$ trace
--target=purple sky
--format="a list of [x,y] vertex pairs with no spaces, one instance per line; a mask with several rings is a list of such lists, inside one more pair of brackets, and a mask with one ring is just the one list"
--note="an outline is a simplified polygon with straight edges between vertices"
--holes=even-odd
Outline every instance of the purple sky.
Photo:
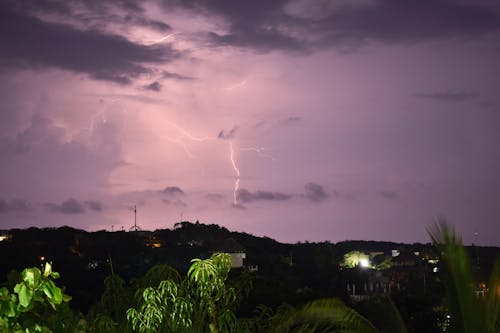
[[89,230],[129,228],[133,223],[133,206],[137,204],[139,225],[145,229],[170,228],[181,219],[215,224],[287,242],[357,239],[428,242],[425,229],[435,215],[447,216],[470,244],[477,230],[480,244],[500,245],[500,7],[496,0],[251,0],[214,1],[136,0],[7,0],[0,3],[0,228],[66,225]]

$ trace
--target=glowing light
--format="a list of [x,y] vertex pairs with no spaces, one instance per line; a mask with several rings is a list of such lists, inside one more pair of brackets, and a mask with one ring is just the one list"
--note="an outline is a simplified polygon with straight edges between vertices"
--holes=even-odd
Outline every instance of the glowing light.
[[240,171],[238,167],[237,166],[234,155],[234,150],[232,141],[229,142],[230,152],[230,158],[232,166],[236,174],[235,187],[234,185],[233,196],[233,204],[236,205],[238,204],[237,196],[237,192],[239,188],[240,176]]
[[370,265],[369,260],[364,258],[362,259],[360,259],[359,263],[361,267],[366,268],[368,268]]

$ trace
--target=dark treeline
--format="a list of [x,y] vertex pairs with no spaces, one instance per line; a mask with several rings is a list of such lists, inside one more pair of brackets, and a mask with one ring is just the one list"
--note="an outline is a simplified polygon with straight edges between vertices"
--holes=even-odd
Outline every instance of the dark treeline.
[[[106,231],[88,232],[68,227],[16,229],[2,231],[3,239],[0,243],[0,280],[11,287],[22,268],[39,266],[45,262],[52,262],[54,267],[61,275],[58,285],[64,286],[66,293],[72,296],[71,306],[86,314],[103,295],[105,278],[114,273],[128,283],[145,275],[148,270],[155,265],[166,264],[185,275],[193,258],[209,258],[214,252],[245,253],[242,267],[231,270],[230,278],[236,279],[244,272],[251,271],[253,287],[239,307],[238,315],[251,316],[260,303],[274,309],[283,303],[297,305],[320,298],[336,297],[352,303],[353,296],[364,296],[378,292],[390,294],[410,327],[417,331],[421,329],[429,329],[427,320],[435,315],[435,307],[441,304],[444,292],[436,272],[439,264],[429,264],[437,255],[435,248],[430,244],[410,244],[370,241],[346,241],[337,243],[323,242],[319,243],[301,242],[294,244],[285,244],[266,237],[257,237],[246,233],[234,232],[214,224],[209,225],[198,223],[180,222],[171,230],[125,232],[121,231],[111,232]],[[491,272],[495,259],[500,253],[499,247],[466,247],[479,282],[484,280]],[[372,260],[370,269],[364,269],[360,265],[349,267],[345,265],[346,253],[363,252]],[[370,315],[366,300],[353,305],[361,312]],[[353,284],[357,290],[352,290]]]

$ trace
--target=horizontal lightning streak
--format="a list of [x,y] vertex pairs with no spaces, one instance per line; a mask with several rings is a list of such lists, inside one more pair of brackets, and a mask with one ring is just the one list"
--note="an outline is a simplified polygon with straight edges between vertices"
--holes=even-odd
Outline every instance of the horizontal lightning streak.
[[175,36],[176,35],[181,33],[177,32],[176,33],[172,33],[165,36],[161,38],[154,40],[150,42],[146,42],[142,45],[149,46],[153,45],[158,44],[165,41],[170,38]]
[[258,153],[260,156],[271,159],[271,160],[275,160],[277,159],[273,156],[265,152],[267,149],[264,147],[242,147],[238,149],[242,151],[252,151]]
[[196,137],[183,128],[174,123],[170,122],[167,122],[168,124],[178,130],[182,135],[182,136],[186,137],[191,140],[196,141],[203,142],[209,140],[209,138],[207,137]]
[[179,134],[177,137],[173,137],[161,136],[162,138],[180,146],[184,151],[188,157],[196,160],[197,156],[191,152],[185,140],[188,140],[198,142],[205,142],[211,139],[208,137],[199,137],[195,136],[185,129],[180,126],[176,124],[171,122],[166,122],[169,126],[174,128]]
[[247,81],[245,78],[244,80],[235,84],[231,86],[222,88],[223,90],[230,91],[240,87],[246,84],[247,82]]

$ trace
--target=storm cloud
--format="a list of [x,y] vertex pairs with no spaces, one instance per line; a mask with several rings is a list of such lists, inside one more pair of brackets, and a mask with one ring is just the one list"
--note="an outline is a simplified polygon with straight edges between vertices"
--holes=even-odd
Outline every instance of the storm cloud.
[[100,201],[96,200],[88,200],[84,202],[85,206],[89,209],[93,211],[101,211],[104,209],[103,205]]
[[126,208],[138,206],[137,221],[143,229],[169,228],[180,219],[209,221],[228,228],[273,237],[285,242],[360,239],[427,242],[424,223],[435,212],[447,213],[465,237],[472,234],[470,220],[474,220],[485,244],[499,244],[495,233],[498,216],[500,153],[498,149],[500,114],[500,75],[498,63],[500,56],[500,4],[489,0],[276,0],[235,1],[177,0],[8,0],[0,1],[0,110],[0,220],[5,227],[54,226],[67,224],[89,230],[109,229],[113,225],[130,225],[136,215]]
[[167,62],[178,57],[179,53],[168,45],[156,46],[147,46],[134,43],[120,36],[95,30],[80,30],[68,25],[43,21],[38,18],[11,9],[4,5],[0,5],[0,41],[3,50],[0,54],[0,68],[6,69],[19,68],[58,68],[89,75],[92,79],[112,81],[121,84],[129,84],[134,78],[151,71],[150,65]]
[[336,1],[283,0],[277,1],[258,0],[249,2],[213,2],[198,0],[180,2],[164,1],[166,7],[181,6],[186,9],[222,17],[230,24],[227,32],[208,32],[207,37],[214,44],[250,48],[260,52],[279,50],[291,52],[307,53],[315,50],[331,47],[343,50],[353,50],[373,41],[385,43],[414,43],[429,40],[448,38],[473,36],[498,30],[500,26],[500,16],[497,3],[491,2],[428,0],[409,2],[394,0]]
[[45,202],[44,207],[51,212],[55,213],[70,214],[81,214],[85,212],[85,205],[81,202],[73,198],[70,198],[66,200],[58,204],[59,203],[46,203]]
[[144,87],[147,90],[155,91],[157,92],[161,90],[162,86],[158,81],[156,81],[149,84]]
[[221,130],[217,136],[219,139],[226,140],[234,138],[236,134],[239,129],[239,126],[235,125],[229,130]]
[[174,195],[183,195],[185,194],[183,190],[180,187],[176,186],[168,186],[161,192],[168,195],[176,196]]
[[237,200],[242,203],[246,203],[258,201],[284,201],[292,199],[292,195],[278,192],[264,191],[260,191],[251,192],[246,189],[239,189],[237,193]]
[[7,201],[7,200],[0,199],[0,213],[19,212],[29,212],[34,210],[34,209],[30,202],[26,200],[20,199],[12,199]]
[[322,186],[318,184],[314,183],[306,183],[304,187],[304,197],[309,200],[313,202],[319,202],[325,200],[329,196]]

